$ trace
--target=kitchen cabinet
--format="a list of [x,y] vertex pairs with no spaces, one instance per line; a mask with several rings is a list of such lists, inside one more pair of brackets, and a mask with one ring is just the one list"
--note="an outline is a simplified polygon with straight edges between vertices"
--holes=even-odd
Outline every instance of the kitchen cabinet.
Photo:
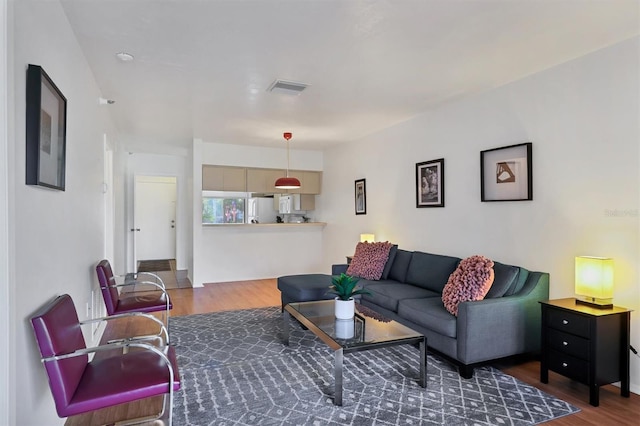
[[305,171],[293,170],[288,174],[299,179],[301,183],[301,187],[297,189],[286,190],[286,193],[297,194],[310,194],[317,195],[321,193],[321,188],[322,172],[314,171]]
[[219,191],[227,191],[246,192],[246,168],[238,167],[217,166],[209,165],[202,165],[202,190]]
[[315,210],[315,196],[312,194],[301,194],[300,199],[300,210],[306,211],[310,211]]
[[321,188],[322,172],[316,171],[307,171],[293,170],[289,172],[289,175],[297,178],[301,181],[301,188],[289,190],[276,189],[274,185],[277,179],[286,175],[286,171],[281,169],[253,168],[209,165],[202,165],[202,190],[219,191],[250,192],[254,193],[271,194],[279,193],[300,194],[310,194],[315,195],[320,194]]
[[247,176],[247,192],[272,194],[272,193],[283,190],[277,190],[274,185],[277,179],[285,175],[285,170],[274,169],[246,168]]
[[629,398],[630,386],[630,362],[629,358],[630,332],[630,310],[615,306],[609,309],[600,309],[577,303],[575,298],[541,301],[542,316],[540,381],[548,384],[548,371],[551,370],[571,379],[587,385],[589,389],[589,403],[594,406],[599,406],[599,386],[620,381],[621,395]]

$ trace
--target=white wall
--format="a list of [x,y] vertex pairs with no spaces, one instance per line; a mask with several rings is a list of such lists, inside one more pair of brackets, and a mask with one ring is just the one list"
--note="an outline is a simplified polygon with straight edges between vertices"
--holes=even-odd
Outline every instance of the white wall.
[[[12,251],[11,312],[15,334],[8,345],[13,358],[11,367],[17,376],[12,390],[15,417],[10,424],[23,425],[42,425],[63,424],[63,420],[57,417],[29,320],[34,311],[59,294],[69,293],[76,303],[81,319],[86,318],[85,306],[90,300],[90,292],[98,286],[94,266],[102,258],[104,249],[103,207],[103,134],[114,134],[107,109],[98,105],[99,90],[59,2],[22,0],[10,3],[13,9],[12,23],[13,58],[9,62],[14,74],[11,88],[13,99],[10,109],[14,119],[9,123],[14,143],[9,145],[9,164],[8,169],[12,202],[9,226],[12,231],[9,243]],[[66,188],[65,192],[25,185],[25,88],[27,67],[30,63],[42,66],[67,98]]]
[[15,411],[14,402],[16,398],[12,391],[15,380],[15,375],[10,368],[13,364],[11,348],[15,345],[15,333],[12,324],[12,305],[14,290],[9,284],[12,270],[10,259],[11,246],[9,242],[9,205],[10,183],[8,170],[10,165],[8,148],[9,134],[9,77],[8,60],[10,53],[9,42],[10,24],[7,0],[0,0],[0,335],[5,336],[6,343],[0,347],[0,425],[15,424]]
[[133,233],[129,230],[134,227],[133,213],[135,176],[175,176],[177,180],[176,233],[176,266],[178,270],[188,269],[191,255],[190,244],[191,240],[190,233],[192,228],[191,219],[191,199],[190,194],[191,168],[187,157],[171,155],[132,153],[128,156],[128,163],[126,179],[126,195],[127,215],[125,225],[127,254],[126,258],[127,272],[135,271],[135,267],[132,263]]
[[[286,154],[286,146],[282,148],[277,148],[237,145],[218,143],[204,142],[202,145],[201,164],[212,164],[216,165],[249,167],[283,169],[287,167]],[[323,154],[319,151],[294,149],[293,142],[290,146],[290,169],[295,170],[307,170],[322,171],[323,167]]]
[[[303,273],[328,272],[322,269],[322,242],[323,228],[318,226],[308,227],[269,227],[233,226],[223,227],[205,226],[201,225],[202,211],[202,183],[201,168],[202,164],[272,168],[286,168],[286,149],[211,143],[194,140],[193,151],[193,263],[190,268],[193,286],[200,286],[204,283],[270,278],[288,274]],[[323,154],[318,151],[291,150],[291,168],[296,169],[321,171],[323,167]],[[315,220],[322,220],[315,213]]]
[[[583,254],[614,257],[616,284],[615,303],[635,310],[632,320],[632,345],[640,350],[640,313],[639,189],[639,39],[635,38],[494,90],[429,111],[408,121],[353,143],[336,147],[325,152],[323,195],[317,200],[323,220],[329,223],[324,234],[324,259],[326,267],[352,253],[360,232],[375,232],[377,240],[390,240],[405,249],[463,256],[482,254],[500,261],[551,273],[550,298],[572,297],[574,257]],[[533,201],[480,203],[479,151],[529,141],[533,142]],[[445,208],[415,208],[415,163],[445,157]],[[353,212],[353,180],[366,177],[367,215],[355,216]],[[634,392],[640,392],[640,362],[632,355],[632,381]]]

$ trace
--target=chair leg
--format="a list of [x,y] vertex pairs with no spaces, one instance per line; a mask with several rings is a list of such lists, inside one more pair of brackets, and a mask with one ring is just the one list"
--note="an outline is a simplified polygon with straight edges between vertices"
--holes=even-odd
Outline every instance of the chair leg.
[[151,423],[155,424],[156,420],[162,422],[162,425],[168,426],[172,426],[173,400],[173,389],[170,393],[163,396],[162,409],[159,414],[141,417],[133,419],[123,420],[111,424],[114,426],[127,426],[145,423]]

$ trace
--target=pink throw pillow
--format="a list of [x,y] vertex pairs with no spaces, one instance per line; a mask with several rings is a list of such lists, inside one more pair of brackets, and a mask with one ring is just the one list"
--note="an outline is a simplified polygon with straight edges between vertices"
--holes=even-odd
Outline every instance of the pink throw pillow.
[[362,242],[357,244],[353,258],[347,270],[347,275],[370,280],[380,280],[391,249],[393,245],[389,242]]
[[442,298],[445,308],[452,314],[457,316],[459,303],[470,301],[482,300],[488,292],[494,280],[495,275],[493,268],[494,262],[484,256],[476,255],[462,260],[457,268],[450,276],[447,283],[443,289]]

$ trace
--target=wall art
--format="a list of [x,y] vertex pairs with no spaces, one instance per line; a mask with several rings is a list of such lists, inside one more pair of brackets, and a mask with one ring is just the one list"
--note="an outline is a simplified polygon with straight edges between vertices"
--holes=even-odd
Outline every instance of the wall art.
[[360,179],[355,181],[355,214],[357,215],[366,214],[366,179]]
[[27,70],[26,89],[26,185],[35,185],[65,191],[66,150],[66,122],[67,100],[51,79],[41,67],[36,65],[29,65]]
[[445,207],[444,188],[444,159],[437,159],[416,164],[416,208],[429,207]]
[[480,155],[481,175],[481,201],[524,201],[533,199],[532,186],[532,142],[481,151]]

